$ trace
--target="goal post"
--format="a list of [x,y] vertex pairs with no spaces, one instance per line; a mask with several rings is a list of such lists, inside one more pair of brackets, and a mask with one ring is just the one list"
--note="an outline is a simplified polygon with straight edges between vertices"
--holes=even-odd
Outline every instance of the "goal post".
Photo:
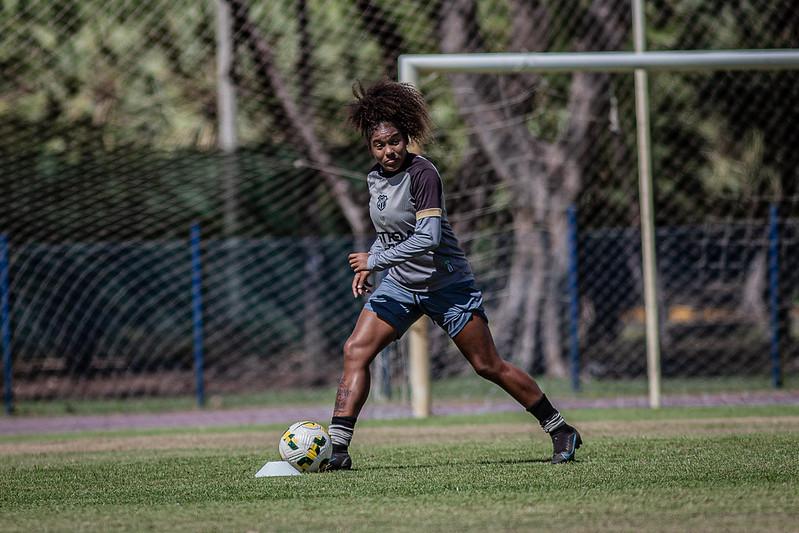
[[420,73],[490,73],[494,74],[526,72],[632,72],[637,69],[652,71],[766,70],[799,69],[799,49],[776,50],[702,51],[598,52],[571,53],[565,52],[523,53],[406,54],[399,57],[399,81],[416,84]]
[[[659,71],[664,72],[758,70],[799,70],[799,49],[774,50],[590,52],[580,53],[494,53],[472,54],[413,54],[400,56],[398,62],[398,81],[419,85],[419,76],[424,73],[463,73],[508,74],[526,72],[550,73],[589,72],[626,73]],[[650,407],[660,406],[659,330],[657,312],[658,295],[656,277],[655,235],[653,205],[653,177],[650,172],[641,172],[639,163],[639,188],[640,194],[642,255],[645,291],[644,296]],[[414,417],[428,417],[431,413],[428,343],[416,339],[409,346],[411,398]],[[636,133],[639,145],[639,158],[643,161],[651,160],[650,149],[641,141],[649,136],[648,130]],[[637,128],[648,128],[649,116],[636,116]],[[647,106],[636,106],[636,114],[648,114]]]

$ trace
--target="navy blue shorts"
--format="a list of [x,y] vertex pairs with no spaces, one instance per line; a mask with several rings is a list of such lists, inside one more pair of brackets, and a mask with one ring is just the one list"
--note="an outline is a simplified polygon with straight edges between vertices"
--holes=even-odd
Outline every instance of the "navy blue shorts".
[[452,338],[459,334],[475,313],[487,321],[481,291],[475,287],[473,281],[452,284],[435,291],[421,293],[409,291],[386,277],[365,304],[365,308],[377,314],[380,318],[393,326],[401,337],[410,326],[425,313]]

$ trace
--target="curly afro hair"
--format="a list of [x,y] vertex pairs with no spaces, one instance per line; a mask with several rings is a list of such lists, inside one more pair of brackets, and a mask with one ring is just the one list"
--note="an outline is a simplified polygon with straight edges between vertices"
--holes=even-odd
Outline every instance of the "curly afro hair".
[[407,139],[422,144],[430,140],[431,126],[431,121],[423,95],[410,84],[397,82],[385,79],[374,84],[365,89],[359,80],[352,88],[355,101],[349,105],[349,123],[357,129],[367,141],[379,124],[385,122],[393,124]]

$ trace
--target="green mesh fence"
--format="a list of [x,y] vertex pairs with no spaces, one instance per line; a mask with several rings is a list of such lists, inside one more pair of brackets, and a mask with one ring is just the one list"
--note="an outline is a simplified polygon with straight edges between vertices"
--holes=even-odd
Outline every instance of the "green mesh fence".
[[[18,401],[196,394],[198,349],[202,352],[205,393],[220,394],[335,384],[341,351],[363,303],[351,298],[347,252],[366,249],[373,238],[364,176],[371,163],[362,141],[343,124],[352,81],[397,77],[397,58],[402,53],[628,51],[632,48],[630,1],[534,2],[507,0],[464,0],[392,3],[374,0],[278,1],[94,1],[0,1],[0,229],[7,254],[0,266],[4,300],[5,392]],[[590,74],[427,75],[419,82],[435,121],[435,141],[424,150],[442,172],[449,216],[483,287],[492,330],[503,356],[554,382],[577,372],[583,385],[606,381],[609,395],[646,374],[633,83],[631,75]],[[714,379],[734,390],[770,384],[776,361],[788,387],[799,371],[797,243],[797,74],[789,72],[658,73],[650,79],[663,368],[666,380]],[[700,2],[661,0],[646,3],[648,49],[798,48],[799,9],[790,1]],[[440,382],[472,372],[444,335],[430,326],[433,378]],[[391,385],[403,386],[405,348],[397,343],[383,359]],[[230,118],[235,136],[225,136],[218,123]],[[233,60],[219,72],[219,57],[226,49]],[[199,228],[199,242],[190,241],[192,227]]]

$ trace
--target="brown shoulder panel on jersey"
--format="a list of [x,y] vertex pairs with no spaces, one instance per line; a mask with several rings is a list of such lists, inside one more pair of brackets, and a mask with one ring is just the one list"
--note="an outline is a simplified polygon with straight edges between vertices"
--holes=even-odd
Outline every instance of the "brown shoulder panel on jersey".
[[418,220],[429,217],[442,217],[442,209],[438,208],[430,208],[422,210],[416,212],[416,220]]

